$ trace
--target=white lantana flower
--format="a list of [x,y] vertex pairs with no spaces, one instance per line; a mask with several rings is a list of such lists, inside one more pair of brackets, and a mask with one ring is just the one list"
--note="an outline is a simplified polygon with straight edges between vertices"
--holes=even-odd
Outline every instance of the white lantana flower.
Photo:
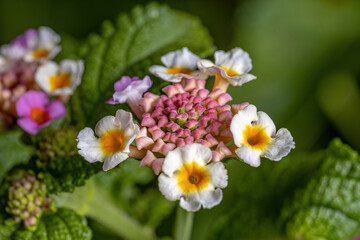
[[152,74],[164,80],[171,82],[180,82],[182,78],[188,78],[203,79],[206,77],[200,71],[196,71],[197,69],[197,62],[200,58],[189,50],[189,49],[185,47],[180,50],[170,52],[165,55],[161,57],[161,61],[166,66],[155,65],[150,67],[149,70]]
[[206,208],[211,208],[220,203],[222,199],[222,191],[221,189],[226,187],[228,178],[227,171],[222,162],[215,162],[208,164],[212,158],[212,154],[211,149],[203,145],[196,143],[180,147],[168,153],[164,161],[162,168],[163,173],[160,174],[159,179],[159,188],[163,195],[170,201],[175,201],[180,199],[180,206],[188,211],[198,211],[201,207]]
[[244,51],[240,48],[235,48],[227,52],[222,51],[216,51],[214,55],[215,63],[205,59],[199,60],[197,64],[199,69],[205,74],[212,76],[216,76],[216,78],[221,78],[227,80],[231,85],[236,86],[240,86],[256,78],[256,77],[248,72],[252,69],[252,62],[250,58],[248,53]]
[[88,162],[104,162],[103,170],[107,171],[113,168],[121,162],[127,159],[130,152],[130,145],[139,133],[139,127],[133,123],[132,113],[120,109],[116,112],[116,116],[107,116],[101,119],[97,124],[95,128],[95,132],[100,138],[96,138],[94,135],[94,131],[88,127],[81,130],[77,137],[79,152]]
[[257,112],[255,105],[248,105],[247,107],[240,111],[233,117],[230,128],[234,138],[234,144],[238,147],[235,151],[238,157],[251,166],[256,167],[260,166],[260,157],[264,157],[274,161],[279,161],[291,151],[291,149],[296,147],[290,132],[284,128],[279,129],[277,132],[274,124],[270,117],[265,112]]
[[47,59],[51,59],[55,57],[61,50],[61,47],[58,45],[61,39],[59,35],[52,30],[51,28],[47,27],[40,27],[36,36],[30,39],[29,38],[28,48],[31,49],[24,57],[25,62],[31,62],[36,60]]
[[56,63],[51,61],[46,63],[38,68],[35,75],[35,79],[38,85],[46,92],[50,95],[69,95],[73,93],[76,88],[81,82],[83,72],[84,68],[84,64],[82,60],[77,61],[69,60],[63,60],[59,65]]

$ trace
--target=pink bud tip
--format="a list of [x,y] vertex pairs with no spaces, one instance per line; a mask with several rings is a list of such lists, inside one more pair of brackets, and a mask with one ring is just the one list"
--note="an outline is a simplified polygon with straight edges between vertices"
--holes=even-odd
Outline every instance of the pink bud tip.
[[210,148],[211,146],[211,145],[207,140],[201,139],[199,139],[194,142],[201,144]]
[[230,120],[231,122],[232,116],[233,118],[232,112],[228,110],[229,111],[225,111],[221,113],[220,114],[218,118],[219,121],[225,122],[226,120]]
[[217,100],[220,105],[223,105],[232,100],[232,98],[228,93],[224,93],[220,95]]
[[190,137],[185,138],[185,143],[188,144],[192,144],[194,141],[194,137],[190,136]]
[[202,98],[206,98],[208,96],[209,92],[210,91],[206,89],[202,89],[198,91],[197,95]]
[[168,144],[164,144],[161,149],[160,152],[161,153],[166,156],[168,153],[168,152],[173,150],[176,146],[175,144],[171,143],[166,143]]
[[143,137],[139,137],[135,139],[138,151],[139,150],[144,149],[148,149],[147,148],[152,146],[154,143],[153,139],[150,139],[152,138],[145,136],[141,136]]
[[220,105],[219,104],[217,101],[213,100],[211,101],[207,104],[207,108],[214,108]]
[[158,175],[159,175],[162,170],[162,166],[164,161],[164,158],[158,158],[154,160],[152,164],[152,168],[155,174]]
[[141,160],[140,165],[141,166],[149,166],[147,167],[151,168],[152,163],[156,158],[154,154],[150,151],[147,151],[147,152],[144,158]]
[[150,117],[147,117],[143,118],[143,119],[141,123],[142,126],[149,127],[156,125],[156,121],[152,118]]
[[225,111],[231,111],[231,106],[229,105],[224,105],[216,107],[216,112],[219,114]]
[[203,137],[207,132],[204,128],[198,128],[194,130],[191,134],[191,137],[192,135],[195,139],[199,139]]
[[223,123],[218,121],[212,121],[212,123],[207,127],[206,131],[216,136],[219,134],[220,127],[224,124]]
[[249,105],[249,102],[244,102],[240,104],[234,104],[231,106],[234,112],[234,115],[238,113],[238,112],[242,110]]
[[169,85],[165,87],[161,90],[170,98],[177,94],[178,92],[175,86],[173,85]]
[[170,141],[170,138],[171,134],[172,133],[168,132],[164,135],[163,140],[166,142]]
[[177,139],[176,143],[177,147],[181,147],[186,145],[185,140],[181,138]]
[[190,129],[195,128],[198,123],[198,121],[194,119],[190,119],[186,122],[185,126]]
[[153,148],[152,147],[152,152],[160,152],[162,147],[164,146],[162,145],[165,145],[164,141],[162,139],[158,139],[155,144]]
[[185,91],[189,92],[196,87],[196,80],[192,78],[188,79],[186,79],[184,89]]
[[209,148],[210,147],[212,147],[218,144],[218,142],[211,134],[207,134],[205,137],[205,141],[206,139],[210,144]]
[[216,88],[216,89],[212,91],[209,95],[211,97],[215,100],[217,100],[218,97],[223,93],[225,92],[221,89],[220,88]]
[[201,89],[205,88],[206,81],[202,79],[198,79],[196,82],[197,84],[197,88]]

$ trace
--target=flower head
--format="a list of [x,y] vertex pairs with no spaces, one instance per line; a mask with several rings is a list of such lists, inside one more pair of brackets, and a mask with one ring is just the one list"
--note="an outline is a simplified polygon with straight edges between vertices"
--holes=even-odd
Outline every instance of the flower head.
[[246,163],[254,167],[258,167],[260,164],[260,157],[264,157],[274,161],[278,161],[289,153],[296,146],[289,131],[284,128],[279,129],[277,132],[274,124],[270,117],[264,112],[257,112],[255,105],[249,105],[234,116],[232,120],[230,129],[234,137],[234,144],[238,147],[235,151],[238,157],[242,159]]
[[212,156],[212,152],[208,147],[195,143],[181,147],[169,152],[165,158],[162,170],[164,172],[159,175],[159,188],[163,195],[170,201],[175,201],[180,199],[180,206],[188,211],[198,211],[201,207],[206,208],[211,208],[219,204],[222,199],[222,190],[220,189],[227,187],[227,171],[222,162],[216,162],[210,163]]
[[56,63],[51,61],[46,63],[38,68],[35,75],[35,79],[38,85],[46,92],[50,95],[69,95],[73,93],[76,88],[81,82],[84,66],[82,59],[78,61],[68,60],[63,60],[59,65]]
[[220,80],[222,80],[234,86],[240,86],[256,78],[254,75],[247,73],[252,69],[252,65],[251,60],[248,53],[244,51],[240,48],[234,48],[228,52],[220,51],[216,51],[214,55],[215,60],[215,64],[208,60],[204,59],[198,61],[198,66],[201,71],[205,74],[216,77],[214,89],[218,87],[222,88],[222,84]]
[[40,129],[48,125],[56,119],[62,118],[65,116],[66,112],[64,105],[58,100],[54,100],[50,102],[48,96],[43,92],[30,90],[23,95],[16,103],[16,110],[19,117],[17,122],[20,127],[30,134],[36,135]]
[[139,127],[133,123],[132,114],[121,109],[116,112],[116,116],[107,116],[103,118],[96,124],[95,131],[99,138],[94,137],[94,131],[88,127],[81,130],[77,137],[79,152],[88,162],[104,162],[103,169],[105,171],[112,169],[121,162],[127,159],[130,152],[130,145],[138,134],[139,132]]
[[224,157],[230,155],[231,151],[224,145],[232,140],[232,136],[230,130],[230,125],[233,114],[231,110],[232,106],[225,104],[232,99],[230,95],[219,90],[210,92],[205,88],[205,80],[186,79],[184,87],[179,84],[169,85],[161,90],[166,94],[160,96],[150,93],[146,93],[140,103],[145,112],[142,116],[140,133],[136,140],[138,150],[145,149],[149,152],[142,160],[141,165],[145,165],[151,167],[158,174],[161,170],[162,160],[169,152],[175,148],[194,143],[199,143],[209,147],[213,148],[214,161],[219,161]]
[[60,36],[55,33],[51,28],[45,27],[40,27],[39,30],[31,29],[28,30],[24,33],[17,37],[9,44],[2,46],[0,54],[5,58],[7,62],[10,61],[25,60],[26,62],[30,62],[38,60],[49,59],[53,58],[61,51],[61,47],[57,45],[60,41]]
[[188,78],[203,79],[205,76],[201,72],[197,71],[197,62],[200,58],[196,55],[191,52],[188,48],[185,47],[180,50],[174,51],[167,54],[161,57],[161,61],[165,66],[154,65],[149,68],[149,71],[156,76],[170,82],[180,82],[184,78]]

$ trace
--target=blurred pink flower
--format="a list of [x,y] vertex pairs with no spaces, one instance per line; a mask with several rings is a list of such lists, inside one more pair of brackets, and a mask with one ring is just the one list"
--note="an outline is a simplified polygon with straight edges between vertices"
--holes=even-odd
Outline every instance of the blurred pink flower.
[[59,100],[54,100],[50,102],[48,96],[44,92],[31,90],[25,93],[16,103],[16,110],[19,117],[17,122],[20,127],[30,134],[34,135],[37,134],[40,129],[48,125],[56,119],[63,118],[66,111],[64,106]]

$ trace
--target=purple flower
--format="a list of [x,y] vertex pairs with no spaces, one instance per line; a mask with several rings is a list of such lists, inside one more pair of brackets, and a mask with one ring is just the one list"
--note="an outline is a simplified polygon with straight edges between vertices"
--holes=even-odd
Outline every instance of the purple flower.
[[143,93],[147,91],[151,86],[152,82],[149,76],[145,76],[145,78],[141,80],[139,77],[134,77],[132,78],[128,76],[123,76],[121,79],[114,84],[114,88],[115,92],[110,100],[107,101],[107,103],[112,104],[124,103],[134,98],[141,98]]
[[115,92],[112,98],[105,103],[112,104],[127,103],[135,114],[140,118],[141,118],[143,112],[142,108],[137,104],[142,97],[143,93],[147,91],[152,85],[152,81],[149,76],[145,76],[143,80],[138,77],[134,77],[132,78],[128,76],[124,76],[114,84],[114,88]]
[[30,134],[34,135],[37,134],[40,129],[48,125],[56,119],[63,118],[65,115],[65,108],[63,104],[58,100],[54,100],[50,102],[48,96],[44,92],[31,90],[25,93],[16,103],[16,110],[19,117],[17,122],[20,127]]

